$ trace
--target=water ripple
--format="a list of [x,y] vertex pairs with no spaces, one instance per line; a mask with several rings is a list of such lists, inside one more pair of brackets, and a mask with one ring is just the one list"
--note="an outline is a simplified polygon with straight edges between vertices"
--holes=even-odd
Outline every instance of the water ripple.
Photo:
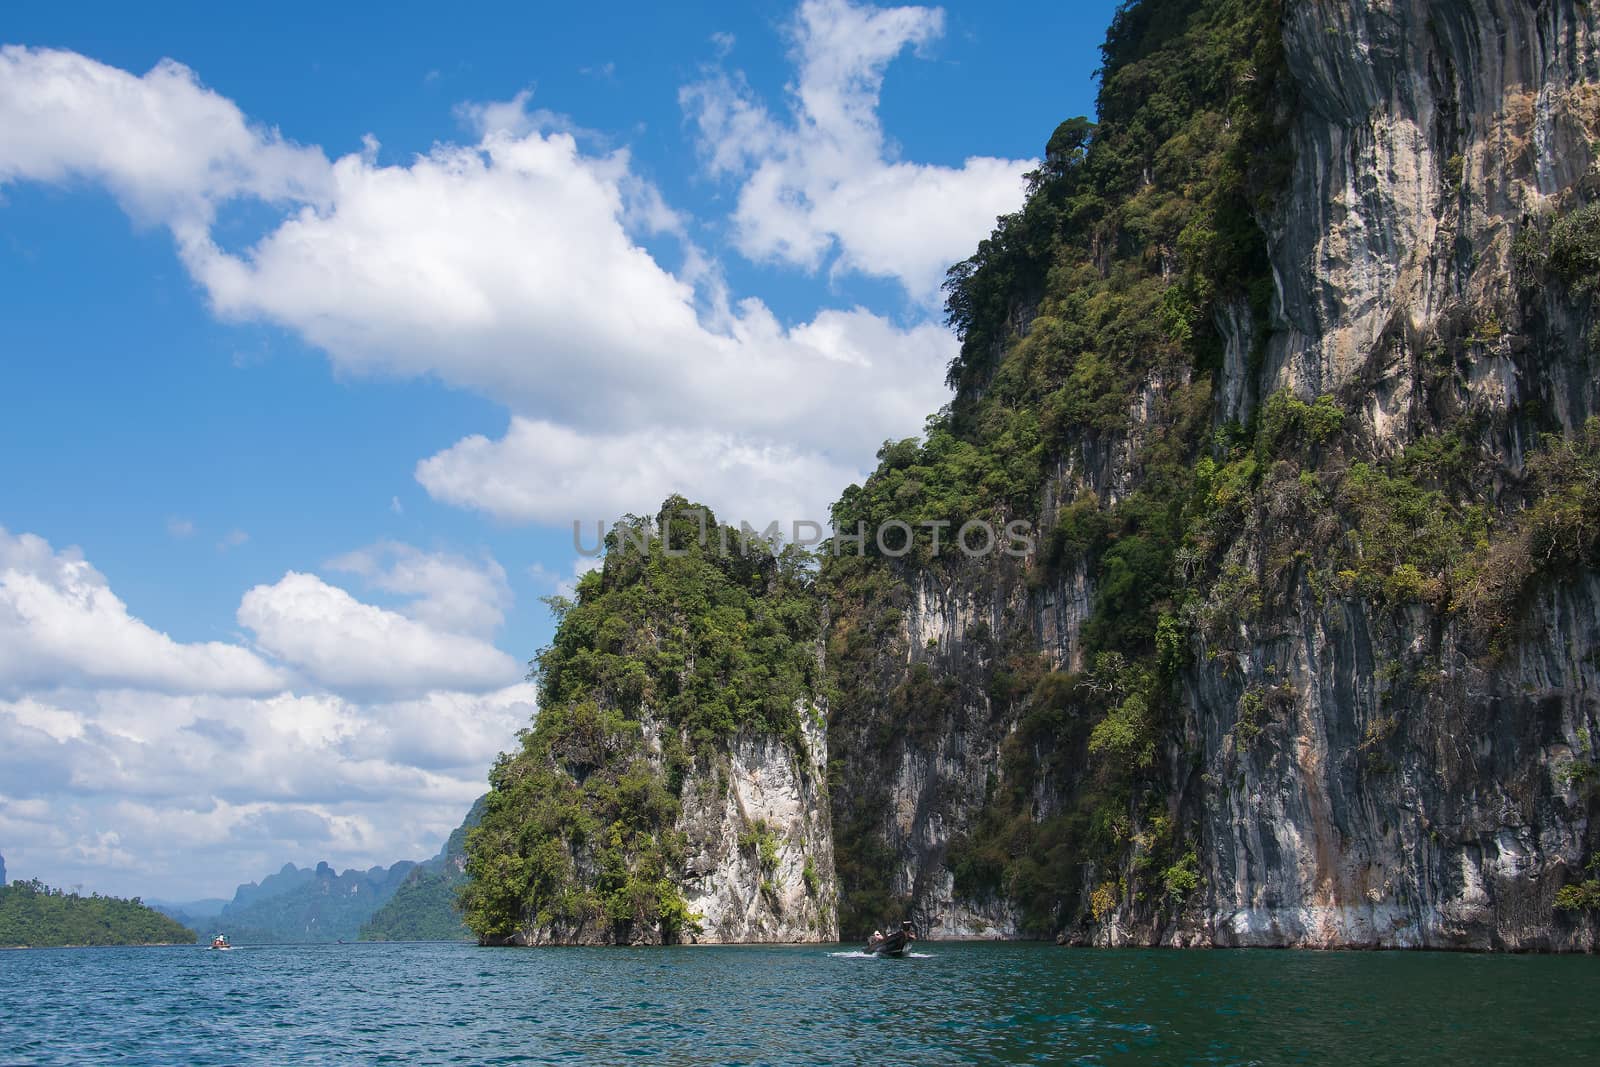
[[1584,1020],[1600,987],[1600,961],[1588,958],[1484,957],[1421,953],[1174,952],[1062,950],[1050,946],[940,943],[910,959],[883,961],[843,947],[490,950],[452,944],[258,947],[225,954],[198,948],[48,950],[0,953],[0,1063],[56,1064],[637,1063],[665,1064],[958,1063],[1197,1063],[1589,1061],[1600,1057],[1600,1043]]

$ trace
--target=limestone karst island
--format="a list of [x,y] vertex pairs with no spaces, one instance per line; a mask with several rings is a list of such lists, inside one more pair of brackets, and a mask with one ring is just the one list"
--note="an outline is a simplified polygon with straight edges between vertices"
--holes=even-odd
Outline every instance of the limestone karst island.
[[0,973],[0,1047],[27,1063],[174,1062],[625,1062],[1583,1062],[1600,1056],[1586,1017],[1600,970],[1600,11],[1582,0],[1137,0],[930,7],[788,0],[773,7],[377,9],[301,21],[285,10],[79,13],[27,2],[0,31],[0,850]]

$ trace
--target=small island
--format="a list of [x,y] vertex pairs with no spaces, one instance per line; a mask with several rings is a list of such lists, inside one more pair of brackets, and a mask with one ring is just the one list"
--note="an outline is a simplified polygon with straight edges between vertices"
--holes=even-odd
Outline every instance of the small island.
[[194,944],[198,939],[194,931],[145,905],[137,898],[130,900],[93,894],[85,897],[30,880],[0,886],[0,948],[74,947],[88,946]]

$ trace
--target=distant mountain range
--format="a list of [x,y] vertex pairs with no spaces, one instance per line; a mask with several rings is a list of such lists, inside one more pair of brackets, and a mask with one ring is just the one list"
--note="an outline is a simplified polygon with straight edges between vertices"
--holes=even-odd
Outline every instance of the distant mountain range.
[[480,798],[472,807],[462,825],[452,832],[438,855],[412,869],[393,895],[373,915],[360,931],[360,939],[372,941],[441,940],[465,939],[472,937],[455,906],[457,890],[465,881],[465,849],[467,833],[481,821],[485,798]]
[[241,884],[230,902],[216,899],[153,904],[160,912],[204,934],[210,927],[227,933],[235,944],[334,942],[342,940],[433,940],[468,936],[454,908],[455,889],[463,880],[465,836],[481,814],[481,798],[435,857],[422,863],[406,860],[384,867],[337,872],[325,862],[304,869],[290,863],[261,881]]
[[231,902],[227,898],[207,898],[201,900],[178,902],[155,899],[145,900],[148,905],[169,915],[181,913],[189,919],[200,920],[214,919]]

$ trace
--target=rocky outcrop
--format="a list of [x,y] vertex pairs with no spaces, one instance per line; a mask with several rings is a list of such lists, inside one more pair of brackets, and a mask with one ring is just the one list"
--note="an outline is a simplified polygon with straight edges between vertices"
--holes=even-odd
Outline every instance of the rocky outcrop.
[[537,660],[541,711],[518,752],[503,756],[491,773],[482,821],[467,837],[465,920],[482,942],[492,944],[637,944],[824,941],[838,937],[834,857],[827,789],[830,744],[826,721],[820,613],[811,572],[793,552],[742,551],[738,531],[718,526],[708,510],[673,496],[654,517],[634,518],[609,533],[604,567],[580,581],[575,601],[559,603],[557,635]]
[[[1588,759],[1588,735],[1600,713],[1595,665],[1572,650],[1600,648],[1600,582],[1592,574],[1573,586],[1546,589],[1532,609],[1538,635],[1518,646],[1504,665],[1486,669],[1434,641],[1452,642],[1418,610],[1399,620],[1375,620],[1360,604],[1299,605],[1291,619],[1306,629],[1251,641],[1256,660],[1230,672],[1196,671],[1186,680],[1193,745],[1206,756],[1187,798],[1204,825],[1205,901],[1168,929],[1126,929],[1114,922],[1100,935],[1109,944],[1157,939],[1165,943],[1545,950],[1593,947],[1588,932],[1553,920],[1554,892],[1582,868],[1589,828],[1589,798],[1562,773],[1576,759]],[[1249,679],[1265,675],[1286,694],[1258,736],[1245,743],[1234,710]],[[1447,669],[1419,680],[1416,668],[1442,661]]]
[[[927,936],[1054,936],[1076,943],[1594,951],[1596,932],[1585,905],[1600,834],[1600,423],[1600,341],[1591,338],[1600,262],[1600,16],[1578,0],[1145,0],[1120,8],[1108,39],[1101,128],[1073,122],[1034,177],[1028,204],[951,275],[951,320],[964,335],[954,404],[931,421],[928,441],[887,444],[877,475],[840,499],[837,519],[1027,517],[1038,536],[1024,556],[943,554],[914,539],[907,555],[825,562],[818,580],[788,562],[635,559],[615,539],[544,656],[541,721],[501,766],[472,862],[475,927],[491,943],[824,940],[910,917]],[[1589,450],[1552,490],[1540,459],[1569,446]],[[820,633],[800,622],[819,591],[826,607]],[[703,608],[726,598],[743,615],[737,627]],[[749,640],[783,618],[788,643]]]
[[[1283,210],[1267,222],[1278,297],[1262,389],[1288,387],[1306,395],[1335,392],[1358,380],[1369,394],[1368,416],[1377,437],[1400,444],[1420,430],[1409,407],[1418,398],[1409,368],[1384,366],[1383,358],[1403,354],[1396,337],[1425,335],[1455,308],[1510,315],[1517,302],[1512,280],[1512,239],[1529,218],[1565,205],[1591,182],[1600,117],[1600,22],[1585,3],[1502,0],[1444,3],[1421,0],[1350,3],[1304,0],[1286,5],[1284,32],[1287,66],[1298,94],[1297,116],[1289,129],[1296,159]],[[1473,384],[1474,399],[1506,406],[1518,401],[1485,381],[1511,353],[1511,337],[1481,353],[1489,373]],[[1575,427],[1595,408],[1597,386],[1592,376],[1559,406],[1564,422]],[[1553,354],[1580,354],[1574,334],[1558,329]],[[1561,380],[1545,365],[1532,376]]]
[[794,752],[778,738],[758,735],[740,736],[731,743],[726,760],[713,773],[686,780],[679,826],[687,841],[683,892],[688,909],[697,915],[700,929],[685,938],[694,943],[731,943],[837,941],[838,935],[831,828],[824,788],[827,760],[826,721],[820,713],[810,709],[802,717],[802,752]]
[[[1594,929],[1553,909],[1556,890],[1576,879],[1596,845],[1595,792],[1585,777],[1600,730],[1600,578],[1593,570],[1539,583],[1491,654],[1462,612],[1315,587],[1308,564],[1269,568],[1265,518],[1239,532],[1222,558],[1274,585],[1259,605],[1197,629],[1175,681],[1180,720],[1160,755],[1168,817],[1192,829],[1200,884],[1177,907],[1134,868],[1085,868],[1068,936],[1101,944],[1252,945],[1593,951]],[[1587,294],[1548,278],[1530,278],[1517,248],[1600,190],[1600,16],[1579,1],[1289,0],[1280,27],[1287,80],[1279,99],[1294,155],[1281,192],[1259,216],[1275,291],[1266,312],[1239,298],[1220,303],[1213,317],[1223,347],[1211,389],[1213,424],[1246,423],[1272,393],[1337,401],[1352,454],[1378,462],[1427,437],[1458,434],[1477,457],[1474,486],[1487,509],[1514,499],[1540,432],[1575,432],[1600,411],[1600,369]],[[954,887],[949,849],[973,829],[1007,771],[1002,752],[1028,711],[991,698],[997,660],[1020,646],[1074,677],[1086,669],[1082,638],[1098,594],[1089,570],[1071,562],[1041,582],[1038,555],[1031,565],[905,567],[897,627],[874,667],[885,693],[912,686],[949,696],[936,729],[892,744],[892,778],[876,792],[864,772],[835,813],[864,801],[884,813],[869,834],[893,855],[892,895],[930,929],[946,935],[1037,936],[1003,889],[964,900]],[[1159,404],[1187,379],[1167,371],[1146,381],[1123,436],[1085,432],[1060,453],[1040,501],[1039,529],[1051,529],[1064,507],[1091,494],[1108,507],[1141,486],[1144,436],[1164,418]],[[1036,822],[1056,816],[1083,779],[1083,763],[1067,749],[1034,748],[1035,793],[1024,807]],[[1272,537],[1314,550],[1331,536],[1302,511],[1285,518]],[[901,713],[888,698],[847,728],[861,744]]]
[[[679,789],[679,811],[668,833],[681,835],[684,858],[676,878],[690,922],[673,931],[658,923],[635,923],[620,931],[622,941],[635,946],[671,943],[712,944],[826,942],[838,940],[835,879],[829,811],[824,792],[827,746],[825,720],[818,708],[801,708],[800,752],[778,737],[753,730],[731,738],[723,754],[697,762]],[[607,945],[619,942],[619,927],[598,913],[571,921],[553,920],[530,923],[494,943],[517,945]],[[649,760],[665,775],[661,741],[664,725],[647,714],[641,721]],[[598,884],[602,873],[589,857],[577,854],[579,884]]]

